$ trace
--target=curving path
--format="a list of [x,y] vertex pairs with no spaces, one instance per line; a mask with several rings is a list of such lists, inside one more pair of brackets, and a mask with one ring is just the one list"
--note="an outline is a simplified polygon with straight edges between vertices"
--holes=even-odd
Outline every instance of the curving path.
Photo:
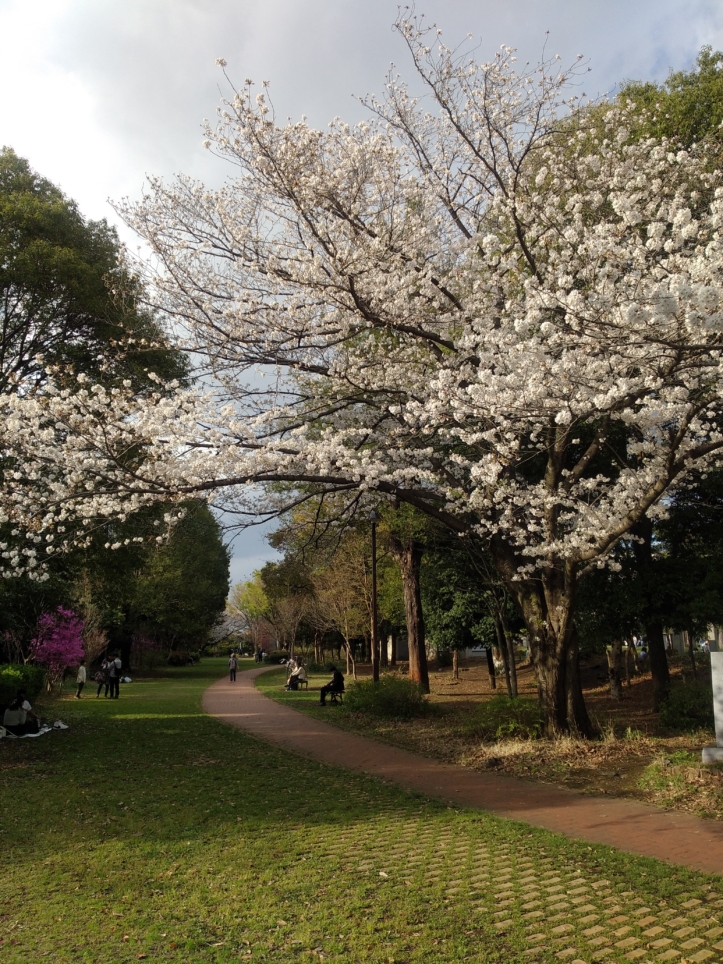
[[723,823],[707,821],[688,814],[664,811],[628,799],[586,796],[569,790],[497,774],[490,774],[440,762],[354,734],[291,709],[264,696],[254,685],[255,678],[272,667],[264,667],[240,672],[235,683],[222,679],[205,690],[202,709],[212,716],[295,753],[331,765],[356,770],[458,806],[482,809],[571,837],[674,863],[705,872],[723,874]]

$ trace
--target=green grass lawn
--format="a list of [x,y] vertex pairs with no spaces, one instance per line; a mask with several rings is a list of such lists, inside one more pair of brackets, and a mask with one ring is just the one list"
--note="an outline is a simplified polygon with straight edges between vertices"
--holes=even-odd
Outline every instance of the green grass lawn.
[[[621,917],[630,917],[629,931],[638,941],[648,909],[665,924],[682,916],[710,929],[723,904],[721,881],[598,848],[573,844],[550,834],[474,812],[458,811],[359,776],[297,759],[205,716],[199,707],[203,689],[224,672],[225,660],[205,660],[197,667],[167,671],[165,677],[122,687],[120,701],[67,698],[47,708],[49,717],[67,721],[71,729],[34,740],[0,741],[0,955],[3,964],[30,964],[45,957],[56,962],[221,962],[236,961],[505,962],[573,960],[572,947],[587,962],[595,948],[612,947],[606,961],[626,960],[615,935]],[[584,932],[592,927],[605,944]]]

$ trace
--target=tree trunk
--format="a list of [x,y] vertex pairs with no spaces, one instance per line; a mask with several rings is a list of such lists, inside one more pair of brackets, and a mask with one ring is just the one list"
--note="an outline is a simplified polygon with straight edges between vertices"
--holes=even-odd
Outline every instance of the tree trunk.
[[323,662],[323,651],[321,643],[321,639],[319,635],[315,633],[314,640],[314,660],[317,664],[321,665]]
[[662,704],[667,698],[670,688],[670,675],[664,639],[662,621],[655,619],[645,623],[645,633],[648,645],[648,653],[653,683],[654,710],[658,712]]
[[577,631],[574,627],[568,653],[568,658],[566,679],[567,683],[567,697],[568,723],[571,731],[582,737],[589,738],[596,733],[589,716],[584,699],[580,677],[579,660],[579,643]]
[[494,621],[498,643],[498,647],[503,662],[504,672],[508,695],[511,699],[513,696],[510,669],[509,662],[510,664],[509,654],[501,620],[498,614],[495,612]]
[[458,650],[456,647],[453,651],[453,678],[457,680],[459,679],[459,655]]
[[491,689],[496,689],[496,678],[493,657],[492,648],[488,646],[486,648],[486,654],[488,671],[490,686]]
[[687,643],[692,667],[693,679],[697,681],[697,669],[694,651],[693,635],[690,631],[686,631]]
[[389,664],[388,639],[382,637],[381,632],[379,637],[380,657],[380,666],[383,668],[387,668]]
[[606,649],[609,673],[611,698],[614,700],[621,700],[623,695],[622,686],[622,640],[618,638],[613,640],[612,645]]
[[[578,716],[583,724],[587,714],[581,711],[570,718],[568,709],[584,702],[579,683],[574,678],[568,681],[569,669],[575,666],[570,654],[574,628],[573,620],[577,574],[574,565],[563,560],[551,560],[550,566],[539,579],[521,578],[519,570],[525,561],[499,537],[493,537],[491,544],[494,561],[508,591],[516,598],[529,635],[532,659],[537,679],[539,700],[544,714],[546,734],[551,737],[579,729]],[[568,702],[568,687],[572,696]]]
[[645,517],[630,531],[639,538],[633,541],[633,550],[635,555],[639,573],[642,578],[645,601],[641,615],[647,640],[653,686],[654,710],[659,710],[662,703],[667,697],[670,687],[670,675],[663,635],[662,621],[657,614],[655,579],[652,546],[653,527],[651,521]]
[[388,639],[388,643],[390,654],[390,665],[393,667],[397,665],[397,654],[396,633],[390,633]]
[[390,548],[400,568],[402,580],[408,636],[409,666],[409,678],[413,681],[419,683],[425,692],[429,693],[429,681],[425,640],[424,622],[421,599],[420,575],[423,547],[414,541],[403,542],[392,535],[390,539]]
[[356,679],[356,668],[349,640],[345,639],[344,647],[346,655],[346,675],[352,674],[354,679]]
[[502,633],[505,641],[506,650],[508,654],[510,695],[515,699],[518,695],[518,685],[515,658],[514,645],[504,611],[503,607],[500,612],[500,617],[502,629]]

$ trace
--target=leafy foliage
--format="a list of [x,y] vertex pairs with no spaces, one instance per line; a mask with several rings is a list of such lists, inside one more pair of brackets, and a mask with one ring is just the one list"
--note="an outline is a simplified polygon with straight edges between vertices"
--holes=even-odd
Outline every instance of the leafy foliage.
[[668,729],[677,732],[694,732],[701,729],[714,729],[713,702],[712,690],[710,686],[700,682],[690,682],[685,684],[673,686],[670,691],[667,699],[661,708],[660,719],[661,724]]
[[501,694],[481,704],[468,724],[468,733],[484,740],[497,740],[506,738],[537,739],[543,734],[544,721],[540,706],[535,700],[524,697],[511,698]]
[[370,681],[362,681],[351,684],[345,693],[344,706],[346,711],[384,718],[407,719],[425,715],[429,711],[430,707],[423,690],[419,685],[409,680],[392,675],[382,675],[377,685]]
[[45,679],[45,672],[41,667],[27,664],[2,664],[0,668],[0,708],[5,708],[14,700],[19,690],[24,690],[31,702],[37,697],[43,686]]

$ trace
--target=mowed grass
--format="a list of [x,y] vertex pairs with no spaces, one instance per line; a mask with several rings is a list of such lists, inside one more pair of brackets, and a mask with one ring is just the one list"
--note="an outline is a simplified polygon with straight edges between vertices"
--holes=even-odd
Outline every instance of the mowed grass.
[[[608,961],[623,961],[628,950],[614,946],[620,916],[630,915],[632,937],[643,933],[636,912],[687,916],[694,927],[711,927],[723,904],[720,879],[664,867],[657,863],[565,841],[550,834],[469,811],[457,811],[359,776],[299,759],[206,717],[200,708],[203,689],[223,673],[225,660],[206,660],[197,667],[168,671],[165,678],[123,686],[120,701],[66,699],[49,707],[51,717],[64,719],[71,729],[35,740],[0,741],[0,959],[6,964],[41,960],[111,962],[154,961],[223,962],[244,960],[378,962],[467,961],[588,960],[610,930]],[[584,936],[595,918],[597,939]]]

